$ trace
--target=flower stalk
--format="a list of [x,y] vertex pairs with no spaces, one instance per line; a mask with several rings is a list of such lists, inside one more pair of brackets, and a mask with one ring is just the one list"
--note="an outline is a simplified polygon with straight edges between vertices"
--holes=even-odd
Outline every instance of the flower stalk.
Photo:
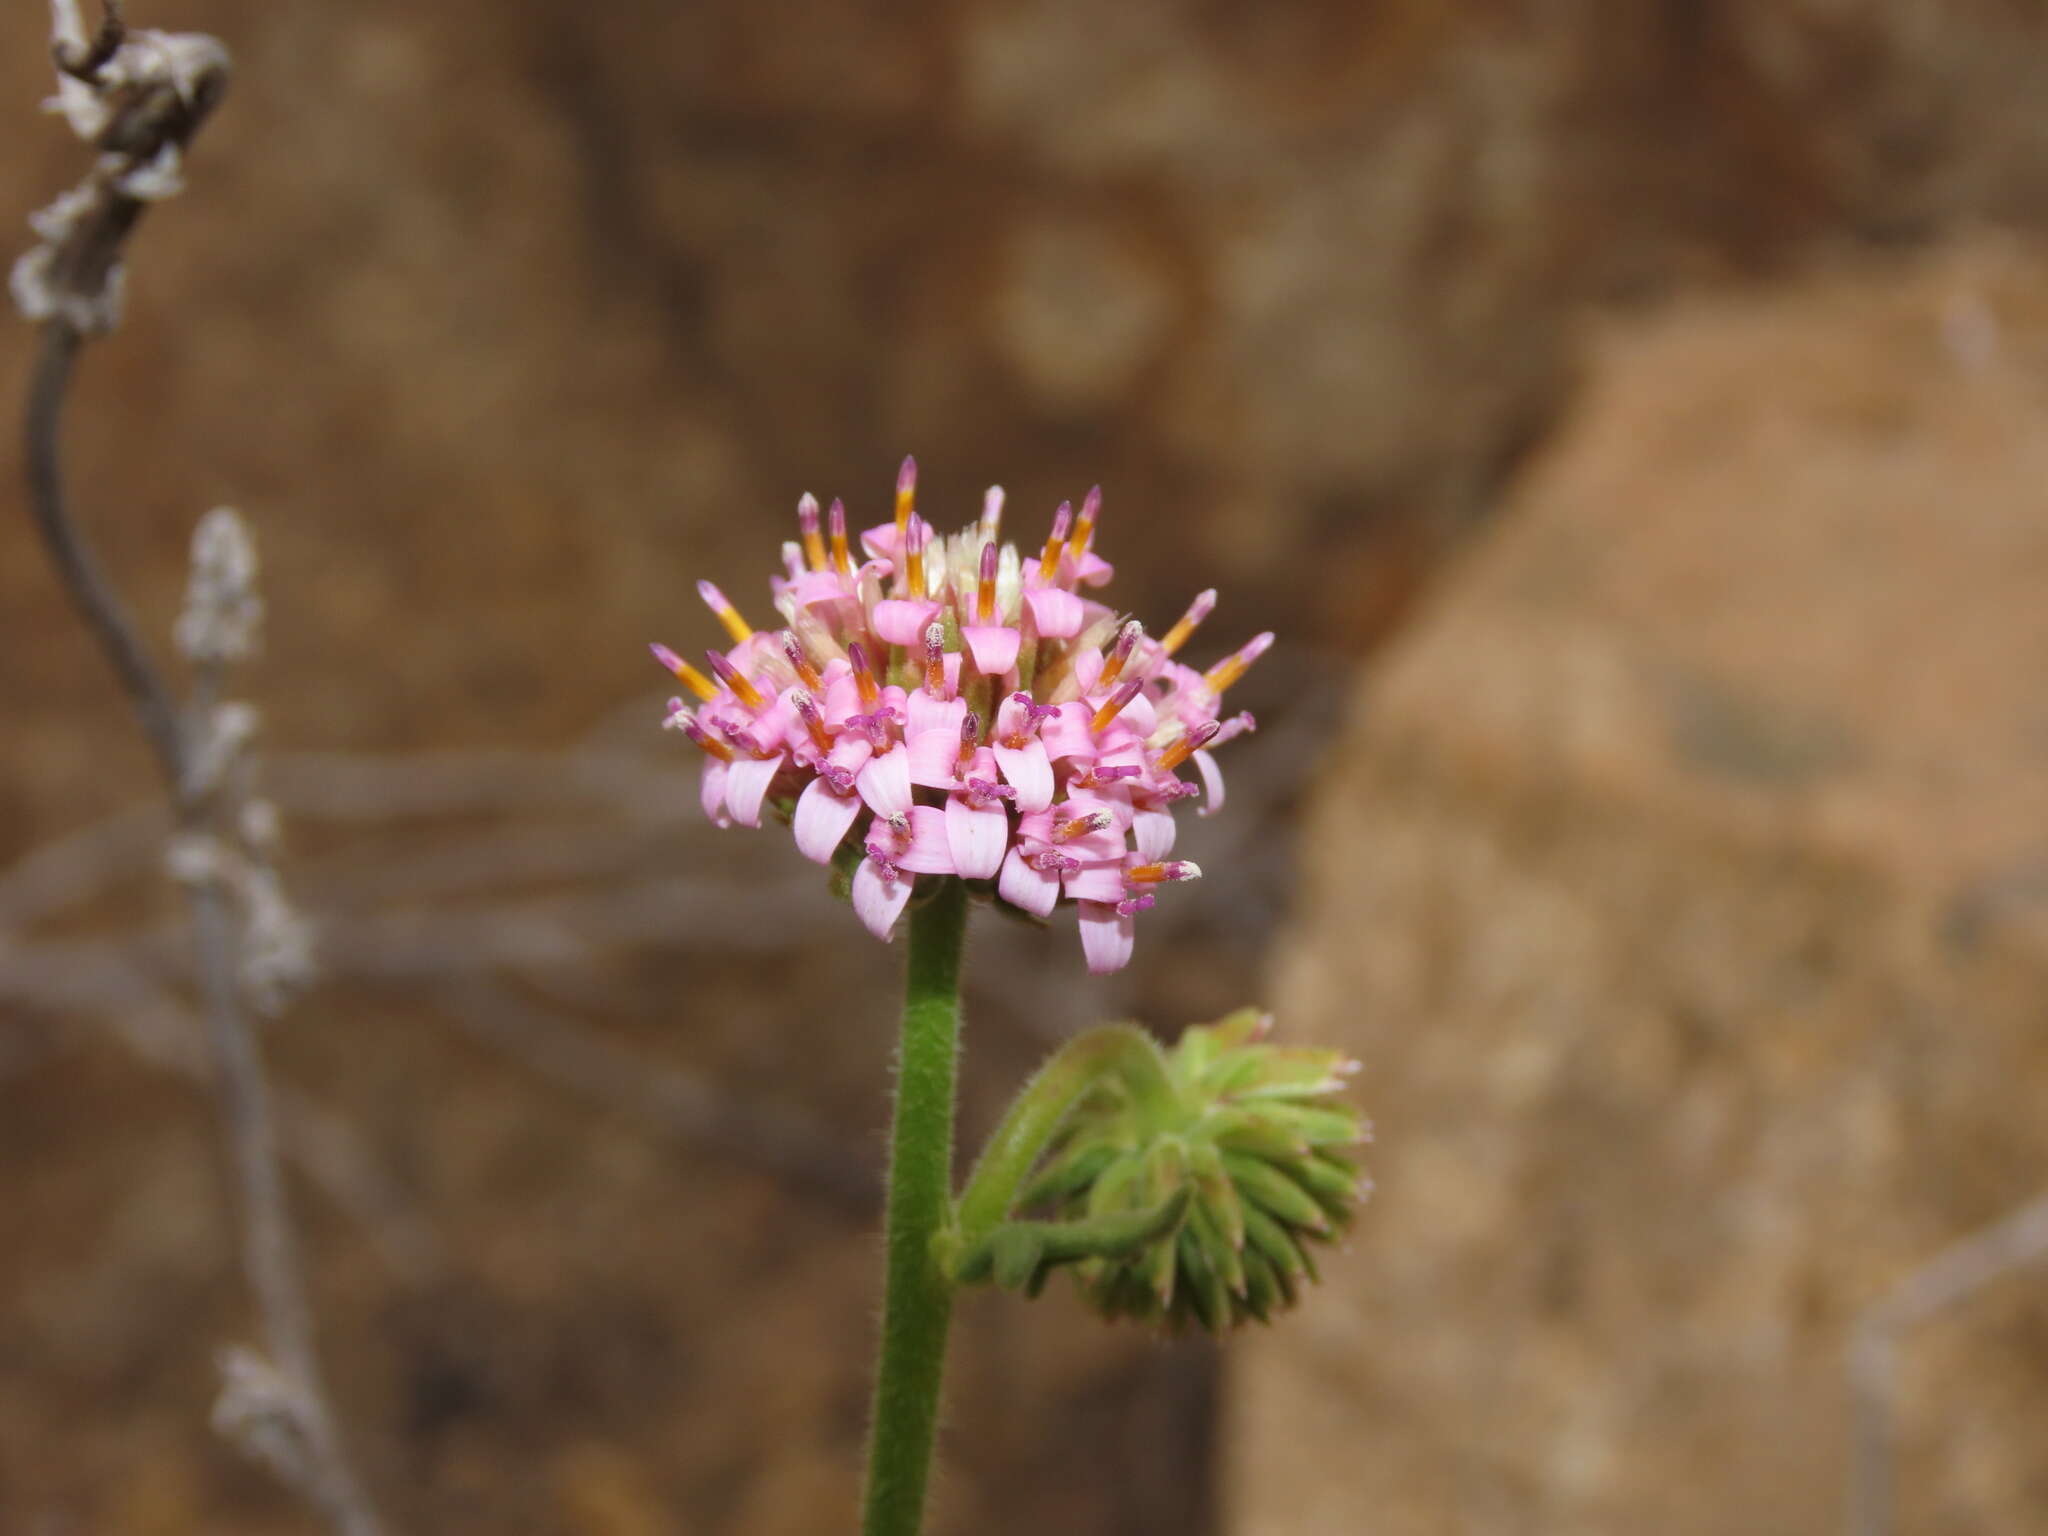
[[983,1243],[1012,1212],[1028,1179],[1076,1104],[1108,1077],[1114,1077],[1154,1105],[1171,1102],[1173,1091],[1157,1046],[1152,1037],[1132,1024],[1096,1028],[1067,1042],[1023,1088],[990,1138],[956,1208],[956,1220],[946,1246],[957,1256]]
[[949,1218],[960,1011],[959,977],[967,920],[967,891],[957,878],[942,881],[909,916],[906,993],[901,1032],[886,1214],[886,1291],[863,1513],[863,1536],[915,1536],[921,1525],[935,1435],[951,1311],[952,1287],[934,1251]]

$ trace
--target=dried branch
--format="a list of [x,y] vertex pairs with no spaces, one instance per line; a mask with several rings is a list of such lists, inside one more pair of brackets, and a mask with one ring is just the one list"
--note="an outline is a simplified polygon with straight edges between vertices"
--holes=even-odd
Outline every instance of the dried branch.
[[[188,891],[208,1037],[240,1202],[244,1266],[260,1313],[269,1362],[231,1371],[215,1420],[276,1467],[343,1536],[375,1536],[381,1524],[345,1456],[320,1374],[258,1044],[241,995],[252,956],[275,960],[276,944],[249,946],[232,913],[218,816],[229,802],[219,791],[237,742],[216,702],[221,669],[236,652],[233,614],[220,606],[222,524],[202,525],[190,614],[212,634],[179,638],[201,669],[196,709],[187,721],[65,504],[59,452],[62,412],[78,355],[87,337],[111,330],[119,315],[125,247],[147,205],[179,190],[184,146],[221,98],[229,75],[227,52],[214,38],[130,31],[110,4],[95,35],[87,37],[77,0],[52,0],[53,50],[59,73],[57,105],[79,137],[100,151],[86,178],[31,221],[42,242],[16,262],[10,285],[18,307],[43,329],[24,416],[26,477],[34,520],[68,595],[104,650],[128,695],[166,783],[180,834],[173,851]],[[263,1415],[246,1411],[247,1382],[261,1374]]]
[[65,505],[58,456],[62,412],[83,335],[66,320],[54,319],[45,323],[25,411],[25,459],[31,510],[38,532],[73,604],[101,646],[131,702],[162,773],[174,783],[180,772],[181,752],[177,711],[169,690],[140,641],[122,603],[102,573]]
[[2028,1265],[2048,1261],[2048,1194],[2044,1194],[1997,1222],[1952,1245],[1906,1277],[1859,1318],[1852,1335],[1848,1372],[1854,1411],[1847,1528],[1851,1536],[1890,1536],[1895,1522],[1894,1506],[1897,1402],[1896,1356],[1903,1337],[1920,1323],[1968,1299],[1999,1278]]
[[569,1085],[596,1103],[625,1110],[673,1135],[725,1151],[822,1195],[858,1217],[872,1217],[879,1200],[877,1169],[847,1157],[844,1139],[795,1114],[757,1103],[742,1108],[693,1074],[651,1063],[548,1009],[529,1003],[500,984],[474,977],[437,988],[440,1006],[461,1028],[555,1081]]

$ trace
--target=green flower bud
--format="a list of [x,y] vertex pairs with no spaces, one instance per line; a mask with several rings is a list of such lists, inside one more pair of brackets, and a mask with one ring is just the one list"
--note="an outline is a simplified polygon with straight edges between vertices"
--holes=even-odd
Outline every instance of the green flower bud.
[[[1335,1051],[1267,1044],[1270,1016],[1246,1009],[1213,1025],[1191,1027],[1170,1051],[1129,1027],[1093,1032],[1068,1049],[1087,1076],[1052,1130],[1005,1219],[953,1254],[951,1270],[962,1283],[988,1279],[1035,1295],[1053,1266],[1070,1265],[1085,1296],[1106,1315],[1136,1317],[1176,1330],[1192,1325],[1217,1333],[1251,1318],[1263,1322],[1298,1299],[1303,1283],[1315,1279],[1313,1248],[1334,1239],[1348,1222],[1368,1187],[1351,1157],[1369,1135],[1363,1116],[1339,1097],[1354,1066]],[[1048,1095],[1057,1081],[1058,1058],[1044,1079]]]

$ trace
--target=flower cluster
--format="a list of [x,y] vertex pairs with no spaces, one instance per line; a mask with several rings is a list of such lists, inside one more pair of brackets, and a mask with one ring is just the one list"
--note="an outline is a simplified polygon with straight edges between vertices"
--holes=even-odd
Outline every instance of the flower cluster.
[[[781,628],[757,632],[710,582],[698,588],[732,643],[707,652],[705,670],[658,644],[654,655],[696,698],[672,700],[666,721],[704,752],[703,805],[715,822],[758,826],[764,805],[788,814],[799,850],[821,864],[851,863],[850,896],[862,923],[884,940],[924,874],[982,882],[1000,901],[1042,919],[1063,899],[1076,903],[1088,968],[1111,972],[1129,960],[1135,914],[1153,904],[1156,887],[1200,875],[1193,863],[1172,859],[1175,804],[1206,791],[1209,811],[1222,805],[1224,785],[1211,751],[1254,725],[1249,715],[1221,716],[1221,695],[1272,642],[1265,633],[1203,672],[1174,660],[1216,601],[1210,590],[1161,638],[1088,594],[1108,582],[1112,568],[1093,550],[1101,493],[1059,508],[1041,551],[1027,555],[1000,540],[1003,492],[991,488],[978,521],[942,537],[915,510],[915,463],[906,459],[897,482],[894,521],[861,532],[856,559],[841,502],[824,514],[808,494],[798,504],[799,539],[784,545],[785,574],[771,583]],[[1192,761],[1200,786],[1179,776]]]
[[[1107,1073],[1075,1108],[1018,1205],[1051,1210],[1052,1223],[1020,1223],[992,1246],[1021,1288],[1035,1292],[1051,1267],[1070,1257],[1084,1297],[1107,1315],[1217,1332],[1251,1319],[1263,1322],[1297,1301],[1302,1285],[1317,1278],[1312,1248],[1339,1235],[1371,1187],[1351,1158],[1370,1133],[1363,1116],[1339,1096],[1358,1065],[1335,1050],[1271,1044],[1272,1016],[1246,1008],[1213,1025],[1188,1027],[1175,1047],[1158,1053],[1159,1073]],[[1092,1247],[1084,1238],[1090,1232],[1122,1238]]]

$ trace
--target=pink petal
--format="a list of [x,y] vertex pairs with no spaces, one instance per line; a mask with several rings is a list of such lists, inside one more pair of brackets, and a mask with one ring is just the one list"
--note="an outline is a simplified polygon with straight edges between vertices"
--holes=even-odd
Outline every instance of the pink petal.
[[977,809],[956,796],[944,808],[945,831],[954,870],[964,878],[983,879],[995,876],[1001,868],[1008,841],[1008,813],[999,803]]
[[869,759],[859,771],[856,782],[860,795],[882,820],[894,823],[911,810],[912,794],[908,752],[901,747]]
[[1040,586],[1027,589],[1023,595],[1025,603],[1030,607],[1038,633],[1042,638],[1070,638],[1080,632],[1083,621],[1083,601],[1073,593],[1060,588]]
[[893,645],[922,649],[926,628],[939,610],[938,603],[914,599],[889,599],[875,604],[872,617],[873,628],[879,637]]
[[1106,584],[1113,576],[1113,565],[1090,551],[1081,555],[1075,565],[1075,579],[1077,584],[1096,587]]
[[1096,693],[1098,679],[1107,660],[1100,649],[1087,649],[1074,656],[1071,672],[1072,678],[1082,694]]
[[913,806],[910,811],[910,834],[907,840],[887,829],[878,829],[877,835],[892,848],[891,862],[909,873],[951,874],[955,872],[945,815],[941,808],[930,806]]
[[898,551],[899,535],[894,523],[890,522],[860,531],[858,537],[863,550],[874,560],[889,563],[892,568]]
[[1150,863],[1164,860],[1171,853],[1176,833],[1176,823],[1172,813],[1162,810],[1140,810],[1133,814],[1132,831],[1136,852],[1142,862]]
[[1114,904],[1084,901],[1079,906],[1079,925],[1087,968],[1092,974],[1107,974],[1120,969],[1129,961],[1134,943],[1134,921],[1131,916],[1120,914]]
[[[1142,768],[1146,767],[1143,749],[1139,739],[1126,734],[1103,746],[1095,756],[1095,767],[1099,769],[1107,767],[1136,766]],[[1131,780],[1119,780],[1127,788]]]
[[793,822],[793,833],[798,848],[804,856],[822,864],[830,863],[834,853],[862,806],[857,796],[837,794],[823,779],[812,779],[798,799]]
[[871,859],[863,859],[856,868],[851,884],[851,900],[859,919],[873,935],[885,942],[891,941],[894,924],[913,891],[914,879],[906,874],[892,879],[886,878]]
[[[1076,859],[1091,862],[1109,861],[1120,866],[1127,852],[1124,832],[1113,823],[1109,829],[1089,832],[1055,843],[1061,851]],[[1054,810],[1052,820],[1055,826],[1078,814],[1086,814],[1086,810],[1076,810],[1069,801]]]
[[1028,693],[1010,692],[997,705],[995,725],[993,733],[997,738],[1008,739],[1014,737],[1025,729],[1028,719],[1027,701],[1031,698]]
[[976,667],[984,676],[998,678],[1007,674],[1016,663],[1022,637],[1014,627],[987,625],[963,626],[962,635],[973,657]]
[[1039,738],[1050,758],[1093,754],[1095,745],[1090,726],[1093,709],[1081,700],[1071,700],[1059,706],[1056,714],[1045,718],[1040,725]]
[[926,730],[911,737],[908,746],[910,780],[913,784],[938,788],[951,788],[956,782],[955,768],[960,746],[960,733],[957,726],[952,729]]
[[730,765],[726,779],[726,804],[734,820],[743,826],[759,827],[762,801],[769,786],[785,760],[780,753],[767,758],[736,757]]
[[799,606],[807,607],[840,601],[846,597],[845,583],[836,571],[807,571],[787,584],[789,594]]
[[774,697],[745,729],[747,736],[763,751],[774,751],[784,748],[792,734],[799,740],[807,740],[794,708],[787,694]]
[[1021,813],[1044,812],[1051,804],[1054,786],[1051,768],[1044,745],[1032,738],[1022,748],[994,747],[994,754],[1004,778],[1017,792],[1017,806]]
[[860,699],[857,684],[849,670],[827,680],[822,706],[823,715],[828,724],[834,727],[842,726],[851,715],[865,712]]
[[998,891],[1002,899],[1014,906],[1040,917],[1048,915],[1057,903],[1060,892],[1060,881],[1056,874],[1036,869],[1026,862],[1020,848],[1012,848],[1002,866],[998,884]]
[[[771,666],[782,658],[780,639],[775,631],[756,631],[729,651],[729,658],[738,669],[758,682],[758,675],[765,663]],[[763,692],[770,691],[764,685]]]
[[1089,860],[1078,869],[1066,875],[1063,884],[1064,894],[1070,899],[1085,902],[1114,904],[1124,899],[1123,859]]
[[865,736],[858,733],[845,733],[836,738],[826,760],[831,764],[856,774],[873,756],[872,742]]
[[1125,734],[1140,740],[1150,736],[1157,724],[1157,710],[1153,702],[1142,692],[1132,698],[1117,715],[1110,730],[1121,736]]
[[[957,747],[962,723],[968,707],[965,701],[957,698],[935,699],[920,688],[909,693],[905,703],[907,722],[905,732],[907,738],[913,738],[920,733],[934,730],[950,732]],[[947,660],[957,662],[957,656],[949,656]]]
[[730,764],[717,758],[706,758],[700,783],[700,801],[707,818],[720,828],[729,827],[731,819],[726,808],[726,783]]
[[1224,803],[1224,782],[1220,768],[1211,754],[1206,751],[1197,750],[1192,756],[1204,785],[1207,797],[1205,805],[1197,811],[1199,815],[1208,816],[1221,809]]

